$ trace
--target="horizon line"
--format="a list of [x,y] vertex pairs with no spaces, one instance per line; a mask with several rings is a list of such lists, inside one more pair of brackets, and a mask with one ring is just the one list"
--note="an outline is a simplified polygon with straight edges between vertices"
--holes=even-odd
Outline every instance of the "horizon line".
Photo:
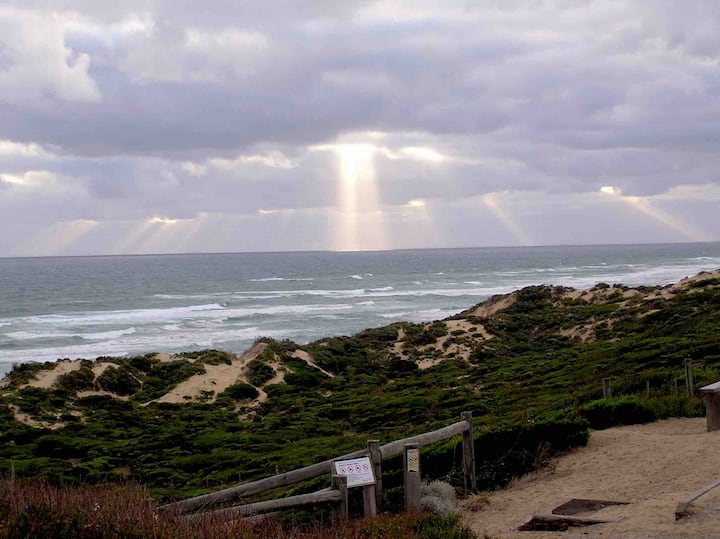
[[133,257],[172,256],[214,255],[227,255],[284,254],[317,253],[334,253],[338,254],[355,253],[379,253],[442,250],[529,249],[567,247],[614,247],[680,245],[709,244],[720,243],[720,240],[711,240],[707,241],[632,242],[610,243],[578,243],[556,244],[522,245],[449,246],[443,247],[414,247],[387,249],[342,250],[326,249],[286,250],[251,251],[213,251],[140,253],[124,253],[49,255],[35,255],[13,256],[0,255],[0,260],[15,259],[68,258]]

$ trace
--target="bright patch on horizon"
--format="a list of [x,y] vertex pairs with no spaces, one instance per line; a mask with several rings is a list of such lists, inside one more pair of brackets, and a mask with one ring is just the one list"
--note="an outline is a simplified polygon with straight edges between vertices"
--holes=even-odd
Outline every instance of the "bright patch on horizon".
[[154,217],[149,220],[151,224],[152,223],[169,224],[174,224],[178,222],[178,220],[176,219],[171,219],[167,217]]
[[411,159],[423,161],[436,162],[445,161],[447,158],[443,155],[434,149],[429,147],[404,147],[400,149],[400,154],[405,157]]
[[0,182],[4,182],[13,185],[23,185],[26,183],[23,178],[15,175],[5,174],[0,174]]
[[406,206],[412,208],[424,208],[426,204],[423,200],[419,199],[415,199],[407,202]]
[[604,186],[600,188],[600,192],[610,195],[620,195],[620,189],[617,188],[613,186]]

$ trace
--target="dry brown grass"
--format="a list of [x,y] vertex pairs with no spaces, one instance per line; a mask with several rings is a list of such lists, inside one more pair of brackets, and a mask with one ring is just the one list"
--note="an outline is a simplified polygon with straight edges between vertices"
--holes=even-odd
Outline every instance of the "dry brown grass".
[[406,539],[418,537],[453,537],[461,539],[471,537],[468,531],[460,528],[457,522],[430,515],[412,514],[353,520],[331,524],[283,525],[272,519],[254,521],[238,520],[225,522],[210,514],[196,519],[188,519],[181,514],[158,510],[158,505],[149,495],[146,489],[138,485],[110,486],[55,487],[41,480],[16,480],[0,479],[0,539],[19,538],[93,539],[108,538],[124,539],[137,538],[181,539],[188,538],[218,539],[231,537],[240,539],[259,538],[296,539]]

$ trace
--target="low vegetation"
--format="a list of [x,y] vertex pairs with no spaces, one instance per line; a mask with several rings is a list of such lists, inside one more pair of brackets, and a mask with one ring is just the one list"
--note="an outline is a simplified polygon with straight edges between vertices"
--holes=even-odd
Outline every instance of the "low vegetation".
[[284,522],[270,520],[255,522],[240,521],[224,522],[208,514],[193,521],[167,511],[158,511],[157,506],[144,488],[136,485],[93,487],[57,488],[41,480],[0,481],[0,539],[35,537],[46,539],[96,539],[100,538],[133,539],[183,539],[187,538],[222,539],[229,537],[241,539],[262,538],[292,539],[301,538],[326,539],[472,539],[471,532],[459,524],[458,515],[409,514],[398,517],[381,517],[374,519],[360,519],[342,523],[318,522],[311,524],[293,524],[289,518]]
[[[587,442],[589,429],[680,415],[700,415],[703,409],[698,397],[684,395],[683,359],[693,359],[696,386],[720,380],[720,281],[701,277],[673,287],[630,289],[621,285],[600,285],[582,294],[566,288],[537,286],[495,298],[445,320],[428,324],[399,323],[302,345],[263,339],[263,351],[243,365],[238,378],[225,389],[187,396],[185,402],[155,402],[181,383],[210,369],[239,361],[234,355],[212,350],[161,358],[153,354],[130,358],[100,358],[95,362],[85,361],[47,387],[32,386],[35,377],[54,367],[54,363],[17,365],[0,391],[0,474],[43,478],[50,484],[77,485],[133,481],[147,486],[158,499],[181,498],[289,470],[364,447],[369,438],[386,442],[456,422],[462,410],[474,412],[478,483],[482,488],[501,486],[514,477],[543,465],[556,453]],[[458,482],[461,457],[457,439],[422,449],[424,477]],[[400,497],[399,461],[384,464],[385,507],[392,507]],[[602,400],[602,378],[612,378],[614,400]],[[327,478],[296,487],[298,492],[326,486]],[[95,369],[101,363],[109,363],[99,375]]]

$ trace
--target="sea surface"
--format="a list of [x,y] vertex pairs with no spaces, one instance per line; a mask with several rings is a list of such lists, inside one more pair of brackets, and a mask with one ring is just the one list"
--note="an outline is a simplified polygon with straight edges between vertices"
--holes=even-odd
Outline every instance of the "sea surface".
[[566,285],[580,289],[602,282],[632,285],[664,285],[704,270],[720,269],[720,242],[683,244],[412,250],[372,252],[318,252],[28,258],[0,258],[0,376],[10,369],[13,362],[42,361],[69,358],[184,351],[213,348],[242,353],[260,335],[302,343],[327,336],[352,334],[363,329],[403,320],[418,322],[444,318],[493,296],[534,284]]

